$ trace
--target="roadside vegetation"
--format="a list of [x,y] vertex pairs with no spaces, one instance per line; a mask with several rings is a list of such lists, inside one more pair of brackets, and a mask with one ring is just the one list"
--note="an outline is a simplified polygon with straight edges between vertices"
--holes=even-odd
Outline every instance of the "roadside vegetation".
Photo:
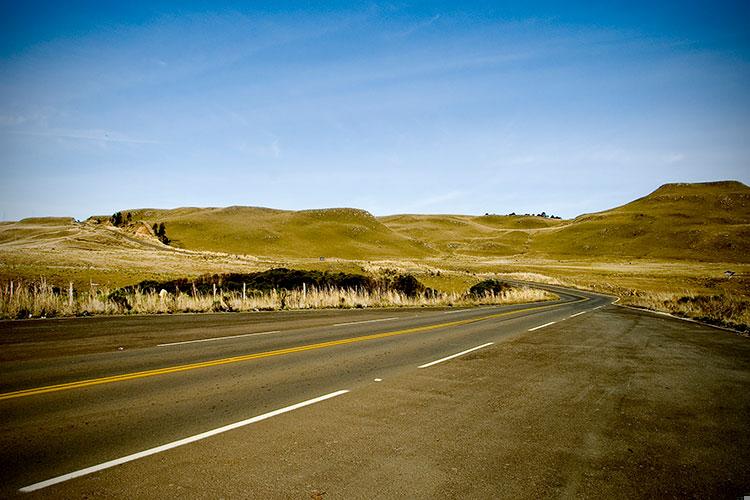
[[704,323],[728,328],[742,332],[750,333],[750,298],[746,295],[699,295],[691,294],[685,295],[669,293],[645,293],[641,292],[625,298],[624,304],[651,310],[665,312],[681,317],[693,319]]
[[[616,272],[583,272],[578,269],[574,271],[548,268],[556,277],[547,276],[537,273],[506,273],[499,276],[508,279],[515,279],[574,287],[617,296],[620,304],[665,313],[735,330],[741,332],[750,333],[750,275],[735,275],[730,278],[723,277],[705,276],[718,273],[714,269],[696,268],[704,273],[699,279],[693,275],[671,274],[658,274],[659,267],[655,266],[646,269],[639,267],[628,273],[623,272],[621,268]],[[648,279],[642,276],[649,274]]]
[[[447,293],[427,288],[411,275],[383,275],[375,277],[342,273],[326,273],[280,269],[275,269],[261,273],[204,276],[194,280],[174,280],[166,282],[149,281],[133,286],[115,289],[92,287],[86,290],[75,290],[71,285],[66,289],[53,286],[44,279],[31,282],[6,282],[0,288],[0,317],[6,319],[18,319],[117,314],[154,314],[192,312],[266,311],[292,309],[465,306],[535,302],[556,299],[554,294],[533,288],[504,286],[499,290],[491,284],[478,291],[461,293],[451,292]],[[290,287],[278,287],[279,282]]]
[[[572,286],[618,296],[622,304],[648,308],[748,332],[750,291],[750,187],[734,182],[665,185],[644,197],[620,207],[566,221],[540,215],[396,215],[379,218],[357,209],[306,210],[297,212],[250,207],[153,209],[133,209],[80,221],[62,217],[30,218],[15,222],[0,222],[0,286],[5,288],[1,316],[94,314],[107,309],[126,313],[123,300],[113,298],[124,294],[133,312],[294,307],[322,307],[310,298],[322,290],[331,296],[318,302],[339,308],[342,298],[329,290],[366,291],[368,297],[343,296],[344,307],[402,304],[458,304],[472,287],[487,279],[511,279]],[[384,282],[409,275],[433,295],[418,296]],[[13,280],[17,289],[48,298],[8,307],[7,289]],[[277,268],[296,269],[297,276],[251,278],[247,275]],[[365,283],[337,281],[336,273],[365,275]],[[304,286],[305,302],[298,301],[294,294]],[[235,305],[241,294],[243,281],[246,289],[242,306]],[[164,289],[168,296],[157,301],[152,296]],[[72,303],[67,292],[72,281],[74,290]],[[213,284],[222,300],[214,301]],[[402,293],[404,298],[380,295]],[[189,296],[196,304],[184,305]],[[199,293],[192,294],[193,283]]]

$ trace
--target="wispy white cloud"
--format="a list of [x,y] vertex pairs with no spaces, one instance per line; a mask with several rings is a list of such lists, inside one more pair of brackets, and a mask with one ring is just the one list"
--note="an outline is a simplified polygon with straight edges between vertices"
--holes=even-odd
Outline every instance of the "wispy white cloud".
[[423,20],[413,24],[402,30],[386,35],[386,38],[405,38],[413,34],[418,31],[422,30],[429,27],[441,18],[440,14],[437,14],[428,19]]
[[664,156],[663,157],[663,161],[666,163],[670,164],[679,162],[685,159],[685,155],[681,153],[671,153]]
[[447,202],[462,198],[471,193],[460,190],[454,190],[452,191],[431,196],[420,199],[408,205],[408,209],[421,209],[443,204]]
[[238,150],[244,153],[248,153],[257,157],[279,159],[282,155],[283,151],[279,137],[272,136],[268,142],[264,143],[253,143],[246,141],[244,141],[237,146],[237,150]]
[[128,136],[124,134],[109,130],[99,129],[84,130],[70,129],[50,129],[42,131],[32,130],[12,130],[5,132],[17,135],[21,135],[62,139],[69,139],[110,143],[151,144],[164,144],[164,142],[155,140],[136,138]]

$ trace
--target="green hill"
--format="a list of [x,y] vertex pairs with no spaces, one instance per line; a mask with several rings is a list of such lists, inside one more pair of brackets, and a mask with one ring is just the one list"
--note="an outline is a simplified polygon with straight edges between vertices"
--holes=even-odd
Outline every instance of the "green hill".
[[423,241],[432,248],[440,252],[474,256],[504,256],[524,253],[537,230],[557,227],[565,223],[565,221],[533,216],[494,216],[436,215],[396,215],[379,218],[385,225],[398,233]]
[[394,232],[366,211],[346,208],[294,211],[279,210],[264,208],[235,206],[224,208],[181,208],[170,210],[147,209],[125,210],[123,214],[131,212],[133,220],[141,220],[149,224],[164,223],[173,246],[185,249],[290,258],[302,258],[333,257],[347,259],[400,258],[417,258],[429,256],[430,251],[424,244],[404,235]]
[[[153,209],[124,210],[125,221],[130,211],[130,222],[118,228],[111,225],[108,217],[95,217],[81,224],[70,218],[36,218],[0,223],[0,276],[44,276],[88,282],[129,283],[156,276],[194,275],[210,272],[244,272],[265,267],[264,262],[281,263],[288,267],[322,265],[359,266],[350,262],[316,262],[319,256],[349,260],[392,260],[443,266],[487,263],[485,268],[494,269],[496,257],[523,262],[558,260],[586,262],[611,262],[636,259],[693,262],[750,263],[750,188],[736,181],[698,184],[667,184],[646,196],[623,206],[569,220],[557,220],[531,216],[397,215],[377,218],[365,211],[347,208],[295,211],[248,207]],[[164,223],[172,246],[164,246],[151,231],[152,224]]]
[[379,218],[385,225],[399,233],[422,241],[437,251],[457,255],[484,257],[499,256],[518,256],[575,259],[640,258],[726,262],[750,262],[750,188],[738,181],[665,185],[648,195],[623,206],[597,213],[584,215],[568,221],[529,216],[489,216],[477,217],[454,215],[399,215]]
[[536,234],[530,246],[531,252],[552,257],[598,257],[647,258],[727,262],[750,262],[750,188],[738,181],[688,184],[667,184],[648,195],[625,205],[607,211],[579,216],[569,224],[553,230]]

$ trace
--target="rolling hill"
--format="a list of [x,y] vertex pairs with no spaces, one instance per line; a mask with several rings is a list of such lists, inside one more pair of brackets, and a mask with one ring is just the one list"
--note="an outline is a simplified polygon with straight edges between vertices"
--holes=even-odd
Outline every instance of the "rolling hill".
[[225,208],[181,208],[170,210],[148,209],[122,210],[123,215],[130,212],[134,221],[143,221],[148,224],[164,223],[173,246],[193,250],[289,258],[307,258],[330,257],[350,259],[420,258],[430,255],[430,250],[424,243],[395,232],[364,210],[341,208],[295,211],[278,210],[265,208],[232,206]]
[[569,224],[547,232],[538,232],[529,248],[531,252],[552,257],[599,257],[646,258],[672,260],[690,260],[714,262],[750,262],[750,188],[738,181],[687,184],[666,184],[644,197],[617,208],[597,213],[579,216]]
[[[664,185],[648,195],[620,207],[567,220],[522,216],[406,215],[375,217],[362,210],[346,208],[294,211],[250,207],[151,209],[122,210],[123,214],[131,213],[131,223],[115,228],[107,216],[93,217],[82,223],[70,218],[36,218],[0,223],[0,276],[38,279],[41,275],[57,279],[127,284],[151,277],[265,269],[274,265],[310,267],[318,264],[318,257],[339,258],[335,266],[361,266],[356,260],[407,261],[429,266],[496,269],[496,258],[520,264],[537,261],[543,267],[556,260],[585,263],[633,261],[689,262],[750,264],[750,188],[739,182]],[[163,245],[150,230],[154,223],[164,223],[172,246]],[[334,265],[335,259],[328,259],[320,265]]]
[[492,216],[478,217],[446,215],[399,215],[380,218],[384,224],[399,233],[422,241],[439,251],[460,255],[483,257],[496,256],[523,256],[553,259],[636,259],[640,258],[718,262],[750,262],[750,188],[738,181],[664,185],[648,195],[623,206],[565,221],[523,216]]

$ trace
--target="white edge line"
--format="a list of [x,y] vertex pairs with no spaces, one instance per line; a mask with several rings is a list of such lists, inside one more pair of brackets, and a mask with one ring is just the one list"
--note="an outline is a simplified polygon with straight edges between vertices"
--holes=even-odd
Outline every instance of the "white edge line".
[[341,323],[333,324],[334,327],[352,325],[368,323],[387,321],[398,319],[397,317],[391,317],[389,318],[385,318],[369,320]]
[[537,330],[554,324],[557,322],[555,321],[553,321],[548,323],[529,329],[529,332]]
[[253,333],[219,337],[203,339],[197,339],[193,340],[183,341],[168,343],[158,344],[157,347],[161,347],[179,345],[193,343],[205,342],[228,339],[236,338],[253,336],[266,335],[276,333],[280,333],[280,331],[270,331]]
[[451,314],[463,312],[471,309],[457,309],[459,310],[444,311],[443,314]]
[[348,393],[348,389],[334,392],[250,418],[169,443],[79,470],[20,488],[19,491],[25,493],[31,492],[66,481],[119,465],[152,455],[201,440],[282,414],[288,412]]
[[571,318],[584,314],[589,311],[582,311],[580,312],[579,312],[569,316],[569,318]]
[[494,344],[494,342],[489,342],[466,350],[434,361],[418,366],[419,369],[426,368],[442,362],[447,361],[452,359],[463,355],[477,350]]
[[676,316],[670,313],[626,305],[624,304],[616,304],[617,306],[645,313],[649,313],[666,317],[678,320],[690,322],[699,325],[730,332],[747,337],[747,333],[721,326],[702,322],[691,318]]

